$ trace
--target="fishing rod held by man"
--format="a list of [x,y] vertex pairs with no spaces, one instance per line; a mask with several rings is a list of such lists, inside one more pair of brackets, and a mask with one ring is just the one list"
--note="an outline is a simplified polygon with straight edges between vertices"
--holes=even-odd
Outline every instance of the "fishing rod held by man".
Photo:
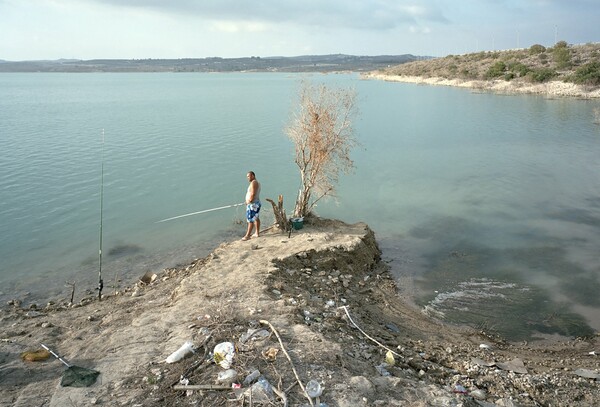
[[236,203],[238,204],[234,204],[213,208],[204,210],[190,213],[177,216],[157,221],[157,222],[154,223],[160,223],[169,221],[181,218],[200,214],[208,212],[220,210],[238,206],[245,205],[245,203]]

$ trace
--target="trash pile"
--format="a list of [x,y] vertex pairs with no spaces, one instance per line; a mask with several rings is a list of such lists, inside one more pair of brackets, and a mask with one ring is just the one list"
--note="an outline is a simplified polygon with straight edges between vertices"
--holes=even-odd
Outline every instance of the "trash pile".
[[[515,348],[482,333],[473,333],[467,340],[447,342],[445,338],[438,339],[436,331],[445,329],[441,324],[417,324],[428,336],[415,329],[415,321],[405,322],[412,314],[397,316],[396,288],[387,270],[378,267],[368,252],[350,255],[340,248],[324,253],[309,251],[273,263],[277,267],[266,278],[264,295],[270,299],[273,310],[263,310],[246,307],[250,311],[244,318],[277,318],[278,327],[285,327],[285,343],[267,321],[242,319],[240,312],[223,319],[206,315],[190,326],[193,332],[191,344],[174,344],[170,352],[187,355],[173,363],[161,363],[148,369],[153,373],[146,378],[150,396],[143,405],[201,406],[270,405],[324,407],[328,405],[350,406],[361,405],[386,406],[401,402],[411,406],[428,399],[447,406],[472,405],[539,405],[551,400],[566,400],[569,392],[582,401],[594,400],[597,394],[598,366],[592,363],[566,367],[562,362],[559,369],[545,367],[545,357],[533,360],[527,352],[512,353]],[[590,348],[588,357],[596,358]],[[481,343],[482,337],[492,344]]]
[[[322,383],[312,378],[305,383],[300,380],[279,336],[274,327],[267,321],[250,321],[252,326],[239,334],[239,325],[236,332],[230,331],[230,336],[237,336],[237,340],[227,341],[213,341],[214,335],[222,335],[222,326],[217,326],[213,331],[204,326],[200,330],[205,338],[197,345],[188,340],[168,356],[160,367],[153,368],[145,380],[157,394],[164,394],[168,385],[173,392],[180,392],[185,401],[180,405],[225,405],[234,401],[242,404],[246,402],[256,406],[277,404],[288,405],[288,396],[293,392],[293,399],[304,396],[305,406],[329,407],[319,399],[323,391]],[[280,370],[283,363],[282,354],[287,356],[289,369]],[[299,387],[300,393],[292,391]],[[275,343],[275,335],[280,344]],[[261,326],[268,325],[270,330]],[[198,319],[210,319],[206,316]],[[175,401],[182,398],[175,396]]]

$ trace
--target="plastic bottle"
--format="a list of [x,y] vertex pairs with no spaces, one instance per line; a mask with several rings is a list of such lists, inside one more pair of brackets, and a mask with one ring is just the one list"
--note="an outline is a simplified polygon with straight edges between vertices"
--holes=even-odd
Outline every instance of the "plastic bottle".
[[251,384],[258,379],[261,374],[259,370],[254,370],[254,371],[247,375],[248,376],[244,379],[243,384],[246,386]]
[[187,341],[176,351],[171,354],[166,360],[167,363],[172,363],[177,362],[184,358],[186,356],[194,352],[193,345],[192,341]]
[[307,384],[306,387],[306,391],[309,397],[314,398],[318,397],[322,394],[322,390],[321,386],[318,381],[314,380],[310,380]]

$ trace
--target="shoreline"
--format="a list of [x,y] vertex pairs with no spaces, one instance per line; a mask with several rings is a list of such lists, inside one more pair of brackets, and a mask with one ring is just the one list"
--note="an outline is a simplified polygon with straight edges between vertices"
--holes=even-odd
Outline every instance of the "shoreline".
[[378,72],[372,72],[360,75],[362,78],[370,80],[381,80],[391,82],[395,82],[410,83],[422,85],[447,86],[465,88],[484,91],[489,91],[501,94],[524,94],[541,95],[549,97],[564,97],[595,100],[600,99],[600,88],[591,91],[587,90],[585,86],[559,81],[551,81],[544,83],[532,83],[515,80],[510,81],[498,80],[474,80],[452,79],[437,77],[430,77],[389,75]]
[[[169,269],[99,302],[92,297],[73,307],[61,303],[46,309],[3,309],[0,314],[0,406],[28,406],[34,402],[48,406],[81,405],[177,405],[226,406],[237,391],[195,391],[186,396],[171,387],[185,373],[192,384],[213,384],[222,367],[204,359],[218,342],[234,341],[237,350],[233,367],[239,371],[240,380],[257,368],[270,383],[285,391],[290,405],[307,404],[282,350],[287,349],[303,383],[316,379],[324,388],[321,400],[331,406],[394,405],[400,402],[421,407],[442,401],[448,405],[471,402],[506,403],[513,400],[523,406],[578,401],[580,406],[597,405],[600,400],[599,378],[586,378],[575,373],[579,370],[600,373],[600,357],[590,353],[600,351],[600,335],[557,343],[512,344],[470,328],[452,326],[426,316],[401,298],[397,285],[382,259],[373,231],[364,223],[349,225],[339,221],[315,219],[290,236],[273,232],[247,242],[236,240],[221,244],[210,255],[180,268]],[[52,358],[44,362],[22,362],[20,353],[44,342],[73,364],[101,371],[99,382],[87,388],[70,388],[57,385],[64,366]],[[164,359],[189,339],[197,348],[196,355],[170,365]],[[261,321],[268,321],[281,334],[282,348],[272,332],[270,336],[243,341],[244,334],[254,329],[267,328]],[[509,361],[520,360],[526,373],[516,373]],[[385,365],[387,348],[395,353],[394,363]]]

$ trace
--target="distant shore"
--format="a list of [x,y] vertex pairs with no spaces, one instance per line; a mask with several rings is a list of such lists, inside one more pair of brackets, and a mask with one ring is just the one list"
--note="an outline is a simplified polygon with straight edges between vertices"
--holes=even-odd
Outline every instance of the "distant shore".
[[568,97],[586,99],[596,99],[600,98],[600,88],[590,88],[585,86],[559,81],[551,81],[543,83],[531,83],[523,81],[487,80],[474,80],[452,79],[437,77],[428,77],[397,75],[389,75],[377,71],[363,74],[361,75],[365,79],[383,80],[385,81],[411,83],[427,85],[448,86],[467,88],[485,91],[490,91],[503,94],[531,94],[544,95],[550,97]]

